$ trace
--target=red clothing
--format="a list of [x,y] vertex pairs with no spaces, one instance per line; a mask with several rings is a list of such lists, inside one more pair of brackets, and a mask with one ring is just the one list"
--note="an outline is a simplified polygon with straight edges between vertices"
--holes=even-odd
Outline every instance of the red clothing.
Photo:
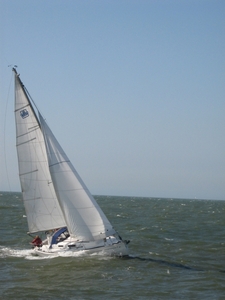
[[35,246],[41,246],[42,244],[42,239],[41,241],[40,237],[35,237],[31,243]]

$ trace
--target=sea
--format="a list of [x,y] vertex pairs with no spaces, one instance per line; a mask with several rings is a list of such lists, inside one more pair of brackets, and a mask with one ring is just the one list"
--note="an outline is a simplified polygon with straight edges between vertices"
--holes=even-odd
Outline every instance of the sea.
[[90,299],[138,299],[142,300],[149,299],[225,299],[225,201],[188,199],[154,198],[104,196],[95,196],[95,198],[115,228],[124,239],[129,240],[129,256],[121,258],[117,257],[108,257],[98,254],[87,255],[70,253],[66,253],[53,258],[40,258],[31,255],[32,251],[29,244],[32,238],[27,233],[28,229],[26,220],[26,216],[22,201],[21,193],[9,192],[0,192],[0,299],[65,299],[69,300]]

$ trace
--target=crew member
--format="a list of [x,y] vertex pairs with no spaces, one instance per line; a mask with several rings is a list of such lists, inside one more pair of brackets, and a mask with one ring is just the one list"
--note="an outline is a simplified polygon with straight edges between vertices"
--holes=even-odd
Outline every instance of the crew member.
[[40,237],[39,236],[35,236],[35,237],[31,243],[35,248],[37,246],[40,247],[42,246],[42,241]]

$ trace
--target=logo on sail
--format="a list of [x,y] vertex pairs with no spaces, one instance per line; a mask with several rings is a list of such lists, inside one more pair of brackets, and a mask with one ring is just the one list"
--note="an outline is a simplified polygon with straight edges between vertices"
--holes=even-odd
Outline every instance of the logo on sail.
[[23,119],[29,116],[29,114],[27,110],[28,109],[24,109],[20,111],[20,114]]

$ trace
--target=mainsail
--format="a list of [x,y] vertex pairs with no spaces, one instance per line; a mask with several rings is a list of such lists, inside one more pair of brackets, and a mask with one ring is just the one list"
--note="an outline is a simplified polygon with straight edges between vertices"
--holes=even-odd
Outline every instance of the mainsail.
[[13,69],[15,73],[15,113],[17,146],[17,150],[19,169],[19,173],[23,199],[26,212],[29,230],[32,233],[40,231],[44,231],[65,226],[66,224],[54,190],[47,162],[47,155],[43,135],[35,112],[32,106],[28,95],[15,69]]

